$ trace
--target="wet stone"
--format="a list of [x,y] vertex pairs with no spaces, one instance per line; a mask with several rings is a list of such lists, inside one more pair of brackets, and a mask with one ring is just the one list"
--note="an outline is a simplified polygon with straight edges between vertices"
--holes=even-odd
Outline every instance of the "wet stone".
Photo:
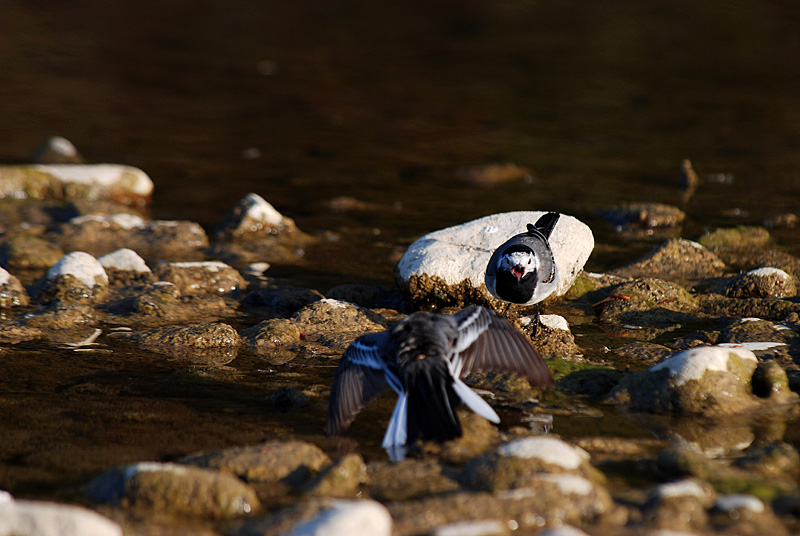
[[431,532],[431,536],[507,536],[510,532],[509,526],[495,520],[476,520],[474,521],[466,521],[450,523],[436,528]]
[[343,456],[321,471],[317,477],[307,484],[304,488],[306,494],[312,496],[347,498],[355,498],[359,493],[361,486],[365,484],[367,475],[367,467],[362,457],[354,452]]
[[619,404],[624,404],[632,410],[676,414],[727,414],[753,409],[758,400],[752,393],[751,380],[757,365],[757,359],[751,351],[738,348],[717,347],[700,347],[680,352],[645,371],[631,375],[623,379],[621,383],[611,394],[610,401]]
[[296,355],[295,348],[302,343],[304,336],[303,331],[300,326],[288,319],[270,319],[242,331],[241,336],[247,350],[264,359],[271,365],[280,365],[295,359]]
[[0,245],[0,265],[13,270],[46,270],[56,264],[64,255],[64,251],[59,247],[37,236],[29,234],[18,234],[2,241]]
[[94,324],[96,320],[95,313],[91,306],[86,304],[65,302],[57,301],[27,314],[21,319],[21,323],[28,328],[37,328],[43,330],[61,330],[73,328],[77,326],[90,325]]
[[[268,484],[270,493],[278,494],[283,493],[289,488],[298,488],[308,481],[322,469],[331,464],[331,460],[318,446],[302,441],[280,441],[276,440],[253,446],[239,447],[189,456],[181,460],[182,463],[215,469],[231,473],[249,483]],[[267,489],[263,485],[260,489]]]
[[683,531],[704,530],[708,524],[707,509],[713,505],[716,494],[711,486],[701,481],[693,479],[687,479],[659,485],[652,491],[648,500],[643,509],[643,524],[657,528]]
[[211,254],[235,266],[242,266],[257,262],[267,262],[273,264],[296,264],[304,255],[304,248],[314,241],[311,237],[297,228],[293,220],[282,215],[270,204],[257,194],[251,193],[244,198],[230,211],[216,231],[217,243],[211,248]]
[[116,523],[98,513],[83,507],[42,501],[22,500],[15,500],[9,496],[5,499],[0,500],[0,534],[10,536],[122,536],[123,532],[120,526]]
[[575,359],[583,353],[578,346],[566,320],[562,317],[557,315],[539,315],[539,325],[537,326],[534,317],[524,316],[519,318],[523,333],[527,334],[531,339],[533,345],[545,359],[557,357],[563,359]]
[[721,318],[757,318],[774,321],[782,321],[800,313],[800,304],[786,299],[764,298],[753,298],[739,299],[729,298],[715,294],[699,295],[697,301],[700,311],[706,316]]
[[372,497],[383,502],[407,500],[455,491],[459,488],[457,481],[447,474],[443,465],[433,459],[414,459],[410,458],[397,463],[377,462],[368,464],[369,492]]
[[601,211],[600,215],[615,227],[618,232],[626,235],[637,236],[674,236],[680,232],[680,227],[687,215],[675,206],[656,203],[631,203],[624,205],[617,206]]
[[140,285],[155,282],[155,277],[145,261],[133,250],[126,248],[122,248],[97,259],[107,273],[111,285],[124,287]]
[[96,255],[104,255],[123,247],[131,249],[148,258],[190,259],[201,257],[209,244],[207,235],[199,224],[187,221],[169,221],[165,220],[149,221],[131,213],[118,213],[107,215],[91,214],[74,218],[46,235],[50,239],[66,250],[84,250]]
[[320,344],[326,347],[344,350],[354,340],[361,335],[386,330],[386,321],[379,315],[368,309],[345,302],[331,299],[322,299],[302,308],[290,319],[302,328],[307,341]]
[[673,352],[668,347],[658,344],[646,342],[633,342],[612,350],[613,354],[616,358],[628,363],[645,364],[651,365],[660,362]]
[[20,198],[31,197],[40,199],[49,198],[62,200],[83,199],[110,199],[126,204],[143,205],[147,203],[152,195],[153,183],[142,170],[129,166],[110,164],[36,164],[22,165],[0,166],[0,198],[9,197]]
[[641,279],[621,283],[605,289],[606,297],[595,304],[595,310],[602,321],[633,329],[648,327],[664,329],[694,322],[697,305],[693,296],[682,288],[666,281],[655,279]]
[[494,491],[528,487],[543,473],[576,475],[583,478],[602,479],[597,471],[590,465],[588,453],[559,439],[545,436],[534,436],[511,441],[488,453],[471,460],[464,468],[460,477],[461,482],[470,489]]
[[42,331],[37,327],[14,323],[0,322],[0,344],[8,345],[12,345],[27,341],[34,340],[42,337]]
[[496,520],[507,525],[511,523],[522,531],[538,530],[549,524],[559,526],[564,523],[585,524],[590,525],[603,522],[606,517],[616,513],[612,498],[604,488],[580,476],[557,474],[542,474],[530,479],[526,488],[508,490],[495,493],[481,492],[458,492],[411,501],[394,502],[389,505],[399,533],[424,533],[444,524],[474,520]]
[[674,238],[653,248],[650,252],[637,261],[619,269],[612,270],[610,274],[623,277],[642,278],[654,278],[678,283],[683,285],[706,278],[721,276],[725,268],[725,263],[713,253],[700,244],[681,238]]
[[214,518],[225,518],[254,513],[260,509],[260,503],[253,489],[234,476],[225,472],[171,463],[146,462],[129,466],[112,469],[103,473],[91,481],[87,487],[86,495],[92,502],[149,510]]
[[217,261],[205,261],[203,262],[165,262],[157,264],[153,273],[161,280],[170,282],[177,286],[183,295],[190,294],[206,293],[223,295],[243,290],[246,286],[246,282],[238,271],[224,263]]
[[778,442],[754,445],[742,454],[733,464],[737,467],[757,472],[767,476],[789,476],[793,478],[800,476],[800,455],[796,449],[788,443],[781,441]]
[[[438,306],[473,304],[493,304],[500,308],[503,304],[491,296],[485,286],[484,277],[487,264],[494,250],[511,237],[525,231],[527,224],[537,221],[546,212],[509,212],[489,216],[427,234],[414,242],[408,249],[398,263],[395,270],[395,278],[399,288],[416,304],[424,306]],[[559,284],[550,299],[554,299],[566,293],[582,270],[585,263],[594,248],[594,238],[589,227],[572,216],[561,214],[549,239],[554,255],[559,274]]]
[[134,342],[142,348],[169,356],[172,359],[189,362],[193,364],[215,366],[227,364],[237,356],[239,347],[241,343],[239,336],[235,329],[225,323],[212,323],[208,324],[193,324],[163,327],[128,333],[119,333],[117,337]]
[[722,292],[725,296],[733,298],[783,298],[796,296],[796,285],[794,279],[781,269],[768,267],[756,269],[735,277],[726,284]]
[[17,278],[4,269],[0,267],[0,309],[6,309],[19,306],[27,306],[29,303],[29,297],[24,287]]
[[718,497],[711,511],[711,520],[714,526],[723,530],[733,530],[737,535],[746,536],[760,536],[767,534],[778,536],[788,535],[789,533],[784,526],[767,505],[755,496],[747,494],[728,494]]

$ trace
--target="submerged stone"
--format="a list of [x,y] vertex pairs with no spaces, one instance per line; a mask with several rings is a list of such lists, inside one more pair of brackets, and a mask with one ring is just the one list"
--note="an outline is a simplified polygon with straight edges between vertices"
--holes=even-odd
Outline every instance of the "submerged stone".
[[15,270],[45,270],[50,268],[64,256],[64,252],[60,247],[32,234],[23,233],[8,238],[0,243],[0,265]]
[[72,142],[65,138],[60,136],[55,136],[46,140],[35,149],[31,157],[31,163],[38,164],[84,164],[84,159]]
[[657,203],[631,203],[624,205],[616,206],[599,212],[601,216],[615,226],[617,232],[628,235],[639,236],[649,236],[653,235],[666,236],[674,235],[680,233],[680,226],[686,217],[685,213],[676,207],[669,205]]
[[368,465],[369,487],[369,492],[371,496],[384,502],[408,500],[455,491],[459,488],[458,482],[446,473],[445,467],[437,461],[430,459],[416,459],[410,458],[396,463],[380,462],[373,462]]
[[343,456],[328,467],[323,469],[316,478],[307,484],[304,490],[307,495],[314,496],[351,498],[356,497],[359,493],[360,488],[366,481],[367,467],[362,457],[354,452]]
[[603,290],[607,297],[594,304],[595,310],[602,321],[615,324],[629,329],[650,328],[666,329],[696,321],[697,304],[693,296],[677,285],[659,279],[638,279],[617,284]]
[[121,333],[117,336],[132,341],[145,349],[166,355],[173,359],[189,362],[193,364],[216,366],[227,364],[237,356],[241,340],[235,329],[225,323],[212,323],[208,324],[193,324],[163,327],[128,333]]
[[[471,303],[480,304],[496,304],[499,308],[500,302],[491,296],[485,286],[484,275],[488,262],[494,250],[511,237],[526,230],[526,224],[536,222],[546,212],[511,212],[488,216],[459,225],[429,233],[413,243],[399,261],[395,270],[395,278],[399,287],[415,303],[426,306],[462,305]],[[588,226],[571,216],[562,213],[549,239],[559,274],[559,283],[551,299],[564,295],[580,273],[594,246],[594,238]]]

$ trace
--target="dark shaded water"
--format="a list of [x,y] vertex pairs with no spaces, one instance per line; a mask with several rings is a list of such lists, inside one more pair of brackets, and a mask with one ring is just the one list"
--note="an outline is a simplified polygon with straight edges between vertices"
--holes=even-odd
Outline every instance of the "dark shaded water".
[[[796,2],[705,2],[695,5],[670,2],[408,2],[392,7],[369,2],[241,2],[230,8],[214,2],[76,2],[4,1],[0,25],[0,161],[23,162],[42,139],[61,134],[74,142],[89,161],[133,164],[148,172],[157,185],[151,209],[155,218],[195,220],[212,231],[229,209],[250,190],[260,194],[309,233],[332,231],[342,238],[308,254],[309,267],[277,273],[323,291],[342,282],[391,283],[396,256],[419,234],[498,211],[547,209],[572,214],[589,223],[599,244],[586,268],[599,271],[633,260],[653,244],[621,240],[595,216],[599,209],[621,202],[650,201],[678,204],[689,216],[682,235],[690,239],[716,226],[758,223],[767,216],[799,210],[800,196],[800,11]],[[267,397],[280,384],[327,381],[299,370],[270,373],[243,356],[223,370],[200,372],[161,366],[156,356],[75,353],[36,347],[0,353],[0,487],[21,494],[52,493],[57,485],[76,483],[107,466],[147,459],[169,459],[191,451],[254,442],[291,432],[319,441],[324,406],[314,403],[291,418],[275,413]],[[453,173],[459,166],[509,161],[531,169],[535,179],[487,188],[463,183]],[[683,158],[691,159],[702,180],[690,202],[681,203],[677,171]],[[372,209],[332,212],[329,201],[347,195],[372,204]],[[607,343],[596,329],[577,328],[589,358]],[[773,238],[794,255],[800,254],[797,230],[775,230]],[[712,173],[732,173],[730,185],[705,180]]]

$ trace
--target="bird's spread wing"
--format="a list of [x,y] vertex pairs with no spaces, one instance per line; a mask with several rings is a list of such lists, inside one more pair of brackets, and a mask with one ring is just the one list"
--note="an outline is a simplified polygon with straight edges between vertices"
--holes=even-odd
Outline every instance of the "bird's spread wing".
[[545,387],[554,385],[553,375],[537,351],[533,348],[525,335],[495,313],[482,307],[474,306],[463,309],[454,316],[458,324],[458,336],[454,344],[454,350],[451,361],[455,377],[463,377],[472,372],[485,371],[513,372],[525,377],[533,387]]
[[359,338],[350,345],[341,360],[332,385],[327,417],[327,434],[332,435],[340,435],[346,432],[359,411],[376,396],[392,387],[397,391],[401,384],[394,374],[386,370],[386,362],[383,355],[389,335],[387,331],[363,336]]

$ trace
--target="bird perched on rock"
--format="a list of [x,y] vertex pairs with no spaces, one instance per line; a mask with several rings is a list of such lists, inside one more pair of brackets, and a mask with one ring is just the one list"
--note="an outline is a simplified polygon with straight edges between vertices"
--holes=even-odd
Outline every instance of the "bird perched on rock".
[[515,235],[497,248],[490,258],[485,273],[485,284],[490,293],[495,297],[507,303],[527,306],[537,304],[554,292],[558,283],[558,272],[549,240],[550,235],[560,216],[555,212],[549,212],[539,218],[536,224],[527,224],[527,232]]
[[376,396],[390,388],[399,396],[382,443],[393,458],[402,458],[406,447],[418,439],[443,441],[461,436],[462,430],[455,409],[460,402],[490,421],[498,423],[500,418],[487,402],[460,380],[471,372],[491,370],[516,373],[526,378],[535,387],[549,387],[555,385],[552,374],[541,357],[523,334],[494,312],[479,306],[471,306],[451,316],[421,312],[411,314],[386,331],[362,336],[353,342],[346,351],[339,365],[332,387],[327,416],[327,433],[335,436],[345,433],[360,410]]

